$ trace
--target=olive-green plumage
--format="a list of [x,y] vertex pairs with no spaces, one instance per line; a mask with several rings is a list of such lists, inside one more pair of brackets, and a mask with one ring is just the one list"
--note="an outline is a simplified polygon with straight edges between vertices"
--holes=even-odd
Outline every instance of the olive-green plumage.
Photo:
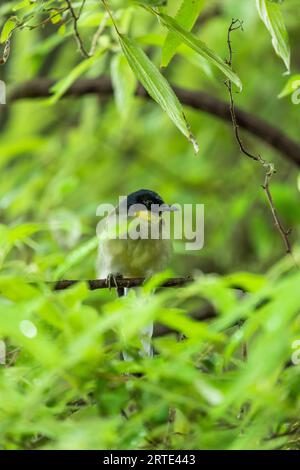
[[99,249],[99,273],[101,277],[106,277],[111,274],[115,275],[120,274],[125,277],[149,277],[154,273],[164,270],[168,264],[171,253],[171,244],[169,240],[150,240],[145,239],[133,240],[129,239],[125,240],[121,240],[103,239]]

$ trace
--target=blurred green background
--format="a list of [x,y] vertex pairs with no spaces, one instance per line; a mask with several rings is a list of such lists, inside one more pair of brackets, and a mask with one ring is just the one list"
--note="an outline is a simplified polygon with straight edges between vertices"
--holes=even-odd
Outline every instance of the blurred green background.
[[[299,299],[297,288],[300,278],[290,258],[284,258],[284,246],[272,219],[262,188],[264,170],[240,153],[231,125],[205,113],[185,107],[185,112],[200,148],[199,155],[155,102],[127,95],[121,112],[114,95],[103,97],[95,95],[61,98],[54,103],[45,98],[8,101],[16,84],[39,77],[63,80],[82,60],[73,33],[73,20],[62,15],[59,21],[32,28],[17,28],[12,35],[10,56],[0,70],[0,78],[7,84],[8,104],[0,107],[0,224],[1,302],[0,339],[6,340],[12,367],[0,367],[2,432],[0,448],[141,448],[260,448],[292,446],[276,434],[288,436],[299,411],[299,370],[284,368],[290,357],[292,340],[299,336]],[[205,207],[205,243],[202,251],[186,252],[182,241],[175,243],[171,270],[176,275],[206,273],[191,290],[159,294],[149,307],[133,295],[122,304],[112,292],[89,293],[83,284],[58,295],[43,285],[30,287],[26,281],[56,280],[60,278],[95,279],[97,205],[103,202],[117,203],[119,197],[141,188],[148,188],[158,192],[169,203],[203,203]],[[234,68],[243,82],[243,93],[233,93],[237,105],[277,126],[294,140],[299,141],[299,107],[292,103],[290,97],[277,98],[288,81],[283,63],[273,50],[270,36],[256,10],[254,1],[227,0],[205,2],[193,31],[224,59],[228,56],[226,38],[232,17],[244,20],[244,32],[233,33]],[[147,374],[145,379],[122,380],[121,373],[129,366],[116,359],[123,338],[116,325],[126,314],[133,327],[128,336],[132,340],[141,323],[154,318],[171,327],[177,317],[177,329],[186,333],[196,331],[186,343],[177,343],[173,336],[158,340],[159,356],[151,361],[137,359],[138,371]],[[297,166],[262,141],[243,132],[244,143],[254,152],[275,163],[277,171],[271,184],[275,204],[286,227],[292,227],[291,240],[297,253],[300,226],[299,173]],[[170,83],[187,89],[204,91],[224,100],[229,100],[224,78],[218,70],[186,47],[182,47],[163,73]],[[122,30],[135,39],[159,68],[165,31],[153,15],[129,2],[110,1],[110,5]],[[110,74],[114,57],[121,52],[109,20],[96,47],[112,45],[89,66],[83,76],[92,78]],[[281,5],[291,44],[291,73],[300,72],[299,0],[288,0]],[[101,1],[85,1],[78,26],[87,49],[104,14]],[[224,324],[207,323],[200,326],[184,315],[202,305],[203,297],[213,303]],[[5,1],[0,6],[1,28],[12,14],[22,19],[30,5]],[[246,338],[255,342],[252,362],[245,365],[233,354]],[[231,290],[228,275],[253,293],[242,308]],[[233,337],[225,332],[239,316],[252,318],[245,332]],[[17,323],[25,319],[38,325],[39,336],[31,340],[21,333]],[[274,302],[261,307],[269,329],[257,319],[257,304],[268,295]],[[177,410],[176,432],[168,420],[168,408],[172,404]],[[133,417],[124,422],[120,412],[132,400]],[[66,8],[66,2],[35,2],[45,8]],[[27,24],[36,25],[48,16],[40,9]],[[181,1],[168,1],[164,11],[174,15]],[[262,357],[270,359],[266,368],[256,366]],[[146,314],[136,321],[132,313],[140,310]],[[238,409],[242,405],[246,418],[242,424]],[[83,397],[86,405],[78,409],[76,403]],[[77,12],[82,2],[73,2]],[[201,22],[207,11],[214,13]],[[110,326],[115,329],[113,342]],[[279,376],[283,382],[277,390]]]

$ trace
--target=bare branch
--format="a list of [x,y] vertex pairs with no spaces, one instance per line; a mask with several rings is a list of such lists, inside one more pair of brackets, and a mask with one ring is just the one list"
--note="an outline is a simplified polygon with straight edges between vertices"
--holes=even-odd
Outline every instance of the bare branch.
[[[44,26],[50,22],[55,18],[65,12],[69,10],[69,8],[65,7],[67,8],[61,8],[55,11],[55,12],[53,15],[46,18],[37,24],[31,25],[27,25],[26,23],[22,25],[21,24],[21,28],[28,28],[29,30],[33,30],[42,26]],[[63,23],[63,20],[61,20],[60,23]],[[47,11],[47,12],[52,10],[51,9]]]
[[[300,166],[300,145],[281,130],[265,121],[256,115],[235,106],[235,114],[239,127],[244,129],[254,136],[259,138],[281,153],[287,159]],[[212,115],[229,123],[232,124],[232,118],[228,103],[213,96],[205,92],[188,90],[178,87],[172,87],[182,104],[186,105]],[[51,94],[50,90],[55,84],[55,80],[44,78],[37,78],[30,81],[22,82],[14,86],[7,100],[11,102],[16,100],[25,99],[49,97]],[[112,84],[108,77],[104,76],[100,78],[86,78],[76,81],[66,92],[64,96],[80,97],[89,94],[95,94],[103,96],[110,96],[113,92]],[[149,99],[147,92],[140,86],[135,93],[139,96]]]
[[[275,225],[282,239],[285,246],[286,253],[291,253],[292,251],[289,236],[291,230],[286,230],[281,221],[278,212],[275,207],[272,195],[270,189],[270,180],[276,171],[273,163],[268,162],[259,155],[255,155],[248,151],[244,145],[239,132],[239,127],[236,115],[232,89],[232,85],[230,80],[225,82],[228,89],[230,100],[230,111],[231,117],[236,139],[239,145],[240,151],[249,158],[260,164],[266,171],[264,183],[262,187],[265,192],[270,208]],[[231,43],[231,33],[239,29],[243,30],[243,23],[239,20],[235,20],[233,19],[228,29],[227,40],[229,54],[229,58],[227,61],[228,65],[232,68],[232,59],[233,53]]]

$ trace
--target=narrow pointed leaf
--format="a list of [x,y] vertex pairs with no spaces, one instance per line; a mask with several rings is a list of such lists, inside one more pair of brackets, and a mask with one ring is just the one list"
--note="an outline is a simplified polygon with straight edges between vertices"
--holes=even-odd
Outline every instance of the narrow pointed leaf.
[[159,71],[155,65],[151,61],[140,47],[131,39],[123,35],[119,35],[120,44],[129,64],[137,78],[141,83],[150,95],[162,108],[166,112],[170,118],[183,134],[189,139],[193,146],[196,153],[198,152],[198,145],[194,137],[191,133],[189,126],[187,122],[181,105],[177,97],[168,82]]
[[284,62],[288,72],[290,71],[290,47],[288,34],[285,26],[284,21],[282,14],[280,5],[274,2],[271,2],[267,0],[256,0],[257,9],[262,20],[270,33],[272,38],[272,42],[274,49],[279,57],[281,57]]
[[193,34],[185,29],[181,26],[171,17],[167,15],[161,13],[155,12],[159,17],[165,27],[174,32],[180,37],[183,42],[198,53],[204,58],[213,64],[221,70],[225,76],[233,82],[241,91],[242,87],[242,83],[240,79],[224,61],[202,41]]
[[298,75],[293,75],[291,76],[286,84],[283,89],[278,96],[278,98],[282,98],[287,96],[296,92],[297,93],[300,88],[300,74],[296,74]]
[[89,58],[84,60],[77,65],[72,69],[70,73],[69,73],[55,84],[51,89],[51,91],[53,94],[49,100],[49,104],[54,104],[62,97],[75,81],[89,69],[93,62],[95,58]]
[[16,18],[14,17],[10,17],[5,23],[2,29],[0,37],[0,42],[1,44],[6,42],[10,37],[13,31],[16,26]]
[[135,91],[136,87],[136,78],[131,69],[124,55],[122,53],[118,54],[115,54],[112,60],[111,65],[111,75],[114,92],[114,96],[118,110],[123,117],[127,115],[131,105]]
[[[175,20],[183,27],[187,30],[190,31],[194,25],[198,17],[200,12],[204,5],[206,0],[182,0],[180,8],[175,16]],[[167,66],[176,52],[178,47],[182,41],[178,35],[171,31],[169,31],[165,39],[164,45],[162,51],[162,66]]]
[[54,94],[48,99],[48,104],[55,104],[66,92],[77,79],[91,68],[94,64],[97,59],[105,52],[106,48],[104,47],[97,51],[95,55],[91,57],[84,60],[75,66],[67,75],[57,82],[55,84],[51,89],[51,92]]

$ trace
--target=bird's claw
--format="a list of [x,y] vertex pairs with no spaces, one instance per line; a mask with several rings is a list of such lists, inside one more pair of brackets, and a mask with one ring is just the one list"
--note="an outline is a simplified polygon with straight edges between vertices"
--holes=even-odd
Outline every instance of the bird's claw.
[[119,274],[115,274],[109,273],[106,280],[107,281],[107,285],[109,289],[110,291],[111,289],[112,288],[118,288],[118,279],[121,279],[123,276]]

